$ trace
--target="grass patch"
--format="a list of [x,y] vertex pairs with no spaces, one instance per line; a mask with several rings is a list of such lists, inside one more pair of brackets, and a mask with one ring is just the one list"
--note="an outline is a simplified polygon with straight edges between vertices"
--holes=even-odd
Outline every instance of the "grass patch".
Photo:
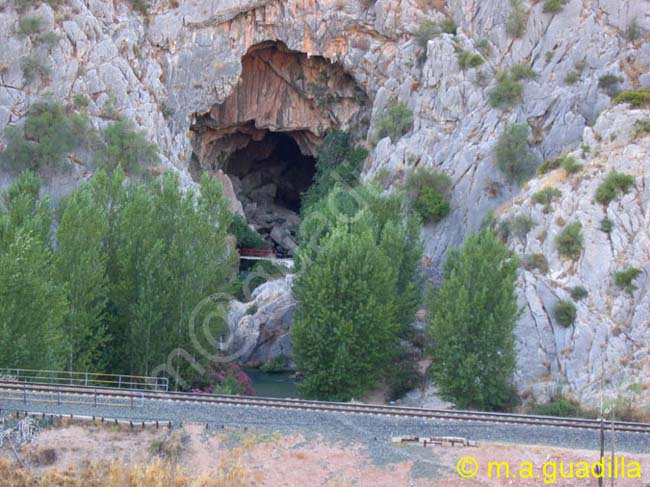
[[607,205],[620,194],[626,194],[634,185],[635,180],[633,176],[622,173],[611,171],[602,183],[598,187],[595,195],[595,199],[599,204]]
[[566,226],[555,239],[556,247],[559,253],[562,257],[574,260],[579,257],[583,249],[583,236],[581,231],[582,225],[577,221]]
[[593,413],[582,408],[578,402],[562,398],[553,398],[550,402],[533,406],[528,411],[529,414],[545,416],[571,417],[584,418],[592,418],[596,417]]

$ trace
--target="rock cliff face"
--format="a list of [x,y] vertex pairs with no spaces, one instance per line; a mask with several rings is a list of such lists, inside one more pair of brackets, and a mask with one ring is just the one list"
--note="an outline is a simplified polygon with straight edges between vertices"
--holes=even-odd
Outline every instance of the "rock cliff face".
[[[583,139],[584,148],[569,154],[584,166],[575,176],[560,168],[530,181],[523,192],[501,210],[499,217],[502,222],[517,216],[529,217],[534,224],[525,236],[511,236],[510,247],[524,257],[536,254],[545,256],[546,263],[521,272],[519,292],[524,314],[517,327],[519,358],[517,380],[526,399],[543,400],[554,394],[573,395],[584,402],[598,407],[601,397],[610,401],[620,398],[633,401],[638,405],[650,403],[650,394],[647,389],[647,378],[650,373],[650,215],[648,211],[650,134],[635,136],[635,121],[649,119],[650,110],[631,110],[626,106],[617,106],[601,115],[594,126],[585,128]],[[634,184],[627,194],[618,196],[606,206],[594,200],[597,189],[612,170],[633,176]],[[570,223],[581,223],[584,249],[576,261],[561,258],[557,250],[556,236]],[[560,300],[572,301],[577,309],[575,323],[567,328],[559,323],[553,310]],[[558,189],[562,194],[547,208],[532,201],[532,195],[546,188]],[[615,273],[634,267],[640,271],[628,290],[616,285]],[[589,294],[581,299],[572,296],[572,290],[580,286]],[[606,219],[611,222],[611,230],[601,222]]]
[[[584,135],[598,132],[589,128],[610,103],[609,93],[599,87],[599,78],[608,73],[623,78],[620,88],[650,84],[650,43],[641,36],[630,42],[625,35],[635,24],[642,34],[650,31],[650,0],[568,0],[558,14],[543,13],[543,2],[526,2],[525,33],[518,40],[509,35],[505,24],[513,8],[508,0],[199,0],[194,2],[153,1],[147,19],[132,11],[127,1],[68,0],[55,11],[46,2],[26,14],[17,14],[12,1],[0,12],[0,37],[6,42],[0,54],[0,128],[19,123],[31,104],[47,93],[72,104],[75,94],[89,96],[88,115],[98,128],[107,123],[107,112],[114,110],[146,131],[161,148],[162,166],[177,171],[185,185],[201,170],[219,170],[231,196],[240,196],[245,207],[259,195],[274,200],[279,192],[295,194],[296,188],[271,187],[242,181],[252,173],[242,173],[231,181],[225,176],[239,166],[231,156],[254,142],[262,144],[251,149],[259,155],[269,150],[269,131],[292,138],[304,158],[310,156],[327,127],[350,128],[359,140],[366,138],[364,114],[370,113],[367,139],[371,154],[363,178],[382,180],[388,186],[400,181],[414,165],[444,169],[453,179],[452,214],[425,231],[428,270],[434,278],[450,246],[460,243],[466,233],[476,229],[489,209],[496,209],[519,194],[495,169],[493,151],[496,140],[506,123],[528,122],[532,129],[531,144],[540,161],[580,146]],[[586,386],[596,376],[582,367],[583,362],[554,359],[573,346],[575,355],[594,357],[595,350],[584,344],[607,342],[608,360],[586,362],[611,368],[617,357],[635,357],[633,344],[647,320],[638,309],[627,325],[633,331],[593,342],[585,340],[583,327],[541,335],[544,314],[538,308],[555,295],[546,278],[522,277],[522,296],[537,307],[522,319],[517,335],[522,345],[539,342],[542,351],[523,357],[518,377],[522,389],[539,383],[545,374],[559,374],[569,381],[569,387],[584,399],[594,399],[596,391]],[[537,77],[523,82],[523,101],[506,110],[490,107],[488,93],[495,85],[495,73],[518,63],[530,64]],[[400,140],[375,140],[376,120],[390,104],[403,101],[414,112],[414,127]],[[602,287],[602,300],[587,313],[587,304],[580,304],[579,318],[605,324],[611,317],[637,308],[628,297]],[[647,262],[636,241],[605,253],[601,234],[589,235],[602,243],[593,269],[583,268],[581,279],[605,275],[595,267],[596,262],[609,270],[623,261]],[[56,198],[92,172],[92,165],[76,165],[64,175],[49,174],[45,186]],[[420,46],[413,37],[424,21],[452,17],[458,27],[457,35],[443,34]],[[42,18],[45,31],[52,31],[58,36],[51,46],[17,34],[20,15],[34,15]],[[486,62],[477,68],[460,69],[457,50],[477,51],[480,45]],[[48,67],[32,82],[25,81],[20,59],[39,59]],[[284,101],[277,105],[266,95],[256,99],[251,94],[282,92]],[[256,207],[243,208],[233,199],[233,208],[255,215]],[[649,201],[644,191],[637,193],[639,209]],[[325,110],[318,106],[318,94],[326,93]],[[629,226],[639,228],[641,221],[629,216]],[[8,184],[9,174],[0,174],[0,186]],[[614,315],[602,306],[616,302]],[[593,330],[604,336],[610,325]],[[566,193],[568,209],[575,194]]]

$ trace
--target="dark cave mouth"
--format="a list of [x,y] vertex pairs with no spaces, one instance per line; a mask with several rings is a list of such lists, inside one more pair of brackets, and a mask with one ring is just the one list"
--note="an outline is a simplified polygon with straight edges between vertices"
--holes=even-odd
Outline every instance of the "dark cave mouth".
[[265,131],[263,136],[249,141],[247,145],[233,152],[221,166],[224,172],[232,181],[236,196],[241,203],[248,222],[277,250],[291,254],[296,246],[296,234],[300,221],[301,196],[312,184],[316,169],[316,158],[302,153],[298,143],[294,137],[300,137],[299,134]]

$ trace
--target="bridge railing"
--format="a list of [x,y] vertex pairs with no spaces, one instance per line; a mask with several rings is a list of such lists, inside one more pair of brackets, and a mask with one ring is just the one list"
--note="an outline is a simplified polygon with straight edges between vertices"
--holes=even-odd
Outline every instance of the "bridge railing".
[[6,368],[0,370],[0,381],[11,381],[35,384],[66,385],[123,389],[139,391],[158,391],[167,392],[169,388],[169,380],[164,377],[154,377],[86,372],[78,372]]

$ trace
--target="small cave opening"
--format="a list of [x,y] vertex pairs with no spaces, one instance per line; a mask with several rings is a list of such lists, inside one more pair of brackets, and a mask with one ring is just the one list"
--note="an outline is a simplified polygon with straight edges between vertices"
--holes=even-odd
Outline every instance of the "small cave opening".
[[267,240],[270,247],[282,254],[292,254],[297,245],[296,234],[299,225],[301,196],[311,185],[316,171],[316,157],[319,146],[330,131],[338,129],[355,133],[361,138],[367,128],[371,103],[366,94],[340,64],[320,56],[292,50],[280,41],[268,41],[250,47],[242,59],[242,69],[239,81],[227,97],[204,112],[194,114],[191,129],[194,151],[189,171],[196,180],[205,171],[218,175],[222,180],[233,209],[243,215],[250,225]]

